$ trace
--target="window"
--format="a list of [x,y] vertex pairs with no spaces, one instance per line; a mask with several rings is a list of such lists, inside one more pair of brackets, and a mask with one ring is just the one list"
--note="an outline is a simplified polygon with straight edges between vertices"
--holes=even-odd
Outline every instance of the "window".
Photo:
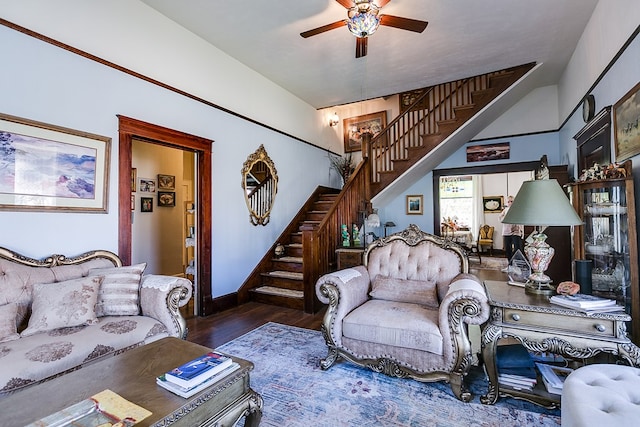
[[471,230],[473,226],[474,204],[474,197],[473,180],[471,175],[463,176],[444,176],[440,177],[440,189],[439,193],[440,199],[440,212],[441,220],[454,220],[458,229],[465,228]]

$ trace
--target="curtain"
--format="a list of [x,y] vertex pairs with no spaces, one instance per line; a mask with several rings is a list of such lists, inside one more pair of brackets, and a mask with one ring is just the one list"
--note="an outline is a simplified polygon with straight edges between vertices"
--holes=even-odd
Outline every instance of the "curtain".
[[484,223],[484,211],[482,203],[482,197],[483,193],[482,188],[482,175],[472,175],[473,199],[473,211],[471,229],[473,236],[473,241],[477,241],[480,226]]

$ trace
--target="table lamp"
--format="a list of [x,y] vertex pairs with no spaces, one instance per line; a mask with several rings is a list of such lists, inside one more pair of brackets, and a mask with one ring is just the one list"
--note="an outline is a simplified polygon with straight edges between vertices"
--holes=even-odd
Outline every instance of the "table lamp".
[[582,224],[582,220],[578,216],[556,179],[524,181],[502,222],[508,224],[517,224],[535,226],[536,230],[533,235],[533,242],[525,244],[525,253],[531,265],[533,272],[529,277],[525,289],[525,293],[534,294],[552,295],[555,290],[550,284],[551,278],[544,273],[551,261],[555,251],[546,241],[547,236],[542,231],[548,226],[570,226]]

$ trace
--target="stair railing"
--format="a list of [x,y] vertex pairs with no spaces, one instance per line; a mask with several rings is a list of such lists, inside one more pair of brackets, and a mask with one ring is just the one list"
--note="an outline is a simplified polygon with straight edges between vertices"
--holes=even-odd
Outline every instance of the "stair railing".
[[[317,311],[321,305],[315,294],[315,283],[320,276],[333,270],[336,263],[336,250],[342,244],[341,228],[342,224],[347,224],[350,236],[352,232],[352,224],[359,224],[363,220],[362,215],[369,201],[369,161],[365,156],[346,182],[333,205],[322,221],[317,226],[311,225],[302,225],[304,299],[305,312],[312,313]],[[367,144],[368,140],[362,143]],[[363,241],[366,236],[362,236]]]
[[393,160],[405,160],[409,158],[409,148],[422,146],[422,136],[437,133],[439,124],[456,118],[456,108],[473,105],[472,94],[489,88],[491,78],[512,72],[508,70],[502,70],[473,77],[462,79],[433,86],[416,91],[401,94],[401,101],[402,111],[382,132],[372,139],[367,155],[371,160],[371,183],[375,184],[380,182],[381,173],[393,170]]

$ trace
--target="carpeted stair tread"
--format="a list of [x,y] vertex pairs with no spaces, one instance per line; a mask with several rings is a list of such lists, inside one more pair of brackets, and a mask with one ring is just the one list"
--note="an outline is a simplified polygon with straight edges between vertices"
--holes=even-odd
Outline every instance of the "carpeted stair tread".
[[261,286],[253,290],[254,292],[263,294],[279,296],[291,298],[295,298],[302,299],[304,295],[302,291],[299,291],[269,286]]
[[271,277],[283,278],[297,280],[303,280],[303,273],[296,272],[282,271],[271,271],[265,274]]
[[301,257],[297,257],[285,256],[283,257],[275,259],[278,261],[288,262],[301,263],[303,262],[303,258]]

